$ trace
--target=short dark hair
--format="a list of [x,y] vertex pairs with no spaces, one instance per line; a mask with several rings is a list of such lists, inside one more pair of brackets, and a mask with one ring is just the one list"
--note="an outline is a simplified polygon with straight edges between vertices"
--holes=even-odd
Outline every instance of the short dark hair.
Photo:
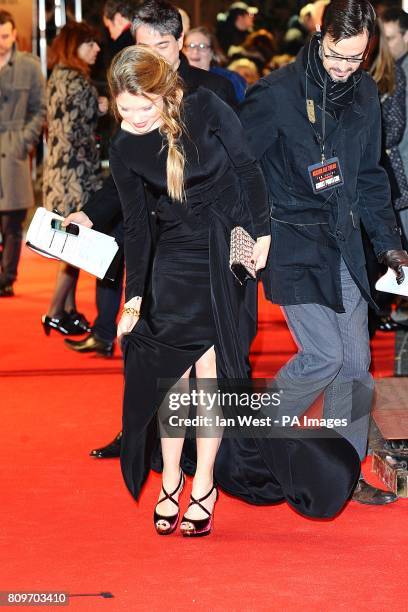
[[172,35],[176,40],[179,39],[183,32],[182,18],[177,8],[173,5],[163,0],[148,0],[141,5],[137,9],[132,22],[132,31],[135,36],[137,28],[143,25],[147,25],[158,32],[162,35]]
[[136,10],[136,6],[134,2],[123,0],[107,0],[103,7],[103,16],[109,20],[113,20],[114,16],[118,13],[122,16],[130,20],[132,20]]
[[11,23],[13,29],[15,29],[16,28],[15,21],[13,17],[9,12],[4,10],[0,10],[0,25],[4,25],[7,23]]
[[233,23],[234,25],[238,17],[242,16],[247,15],[249,14],[247,9],[241,8],[233,8],[228,11],[227,21]]
[[368,0],[332,0],[325,10],[321,29],[323,38],[327,33],[332,37],[335,42],[362,34],[366,30],[370,38],[374,34],[376,15],[374,8]]
[[389,9],[385,10],[381,17],[382,22],[386,23],[393,22],[398,22],[398,25],[401,32],[403,35],[408,29],[408,14],[402,9],[398,7],[390,7]]

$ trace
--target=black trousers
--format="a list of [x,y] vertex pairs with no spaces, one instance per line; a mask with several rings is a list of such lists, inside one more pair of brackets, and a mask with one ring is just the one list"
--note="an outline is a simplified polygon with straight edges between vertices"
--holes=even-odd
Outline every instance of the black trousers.
[[116,321],[121,302],[124,271],[124,263],[122,257],[121,269],[117,277],[114,281],[106,280],[97,280],[96,291],[96,295],[97,317],[94,322],[92,331],[95,337],[106,342],[112,342],[116,337]]
[[[94,336],[99,339],[106,342],[112,342],[116,337],[116,321],[121,302],[123,285],[124,271],[124,259],[123,255],[118,266],[116,277],[114,281],[108,280],[97,280],[96,287],[96,296],[97,316],[94,322],[92,330]],[[123,222],[120,218],[115,225],[111,228],[110,235],[115,237],[119,245],[123,244]]]
[[27,209],[18,209],[20,210],[0,211],[0,231],[2,238],[1,271],[0,274],[0,287],[13,284],[17,277],[17,272],[21,251],[23,228],[23,224],[27,213]]

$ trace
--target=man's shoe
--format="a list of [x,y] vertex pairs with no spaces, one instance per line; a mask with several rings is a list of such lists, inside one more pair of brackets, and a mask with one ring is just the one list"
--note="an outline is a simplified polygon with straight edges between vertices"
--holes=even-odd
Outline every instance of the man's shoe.
[[97,458],[116,458],[120,456],[122,433],[121,431],[111,443],[103,447],[91,450],[90,455]]
[[384,450],[394,452],[408,451],[408,439],[390,439],[385,441],[384,446]]
[[394,493],[377,488],[369,484],[363,479],[359,479],[359,480],[352,496],[352,500],[362,504],[375,505],[383,505],[394,502],[399,498]]
[[13,287],[12,285],[7,285],[0,287],[0,297],[12,297],[14,296],[14,292]]
[[97,338],[91,333],[85,339],[79,340],[73,340],[67,339],[64,341],[67,347],[73,350],[81,353],[85,353],[94,352],[105,357],[112,357],[114,350],[114,343],[101,340]]

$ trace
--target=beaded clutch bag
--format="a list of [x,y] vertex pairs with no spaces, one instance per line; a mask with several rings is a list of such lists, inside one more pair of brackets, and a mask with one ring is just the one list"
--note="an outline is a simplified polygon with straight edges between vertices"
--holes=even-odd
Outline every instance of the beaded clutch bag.
[[255,263],[252,262],[252,258],[253,248],[255,244],[255,240],[250,235],[244,228],[237,226],[231,231],[230,246],[230,257],[229,264],[231,271],[237,279],[242,285],[249,279],[256,279],[256,274]]

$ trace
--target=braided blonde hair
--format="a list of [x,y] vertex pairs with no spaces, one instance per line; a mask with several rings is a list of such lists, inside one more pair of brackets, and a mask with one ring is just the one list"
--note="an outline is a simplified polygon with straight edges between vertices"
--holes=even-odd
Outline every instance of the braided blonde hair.
[[[156,52],[148,47],[140,45],[136,45],[125,48],[113,59],[108,75],[108,80],[112,98],[116,99],[119,94],[126,92],[133,95],[142,95],[154,103],[149,97],[149,94],[161,96],[163,100],[163,110],[161,114],[162,123],[160,130],[167,140],[168,152],[166,167],[167,179],[167,190],[169,195],[173,200],[185,201],[184,178],[185,154],[180,141],[184,128],[181,116],[183,92],[181,79],[168,63]],[[114,114],[119,114],[116,109]]]

